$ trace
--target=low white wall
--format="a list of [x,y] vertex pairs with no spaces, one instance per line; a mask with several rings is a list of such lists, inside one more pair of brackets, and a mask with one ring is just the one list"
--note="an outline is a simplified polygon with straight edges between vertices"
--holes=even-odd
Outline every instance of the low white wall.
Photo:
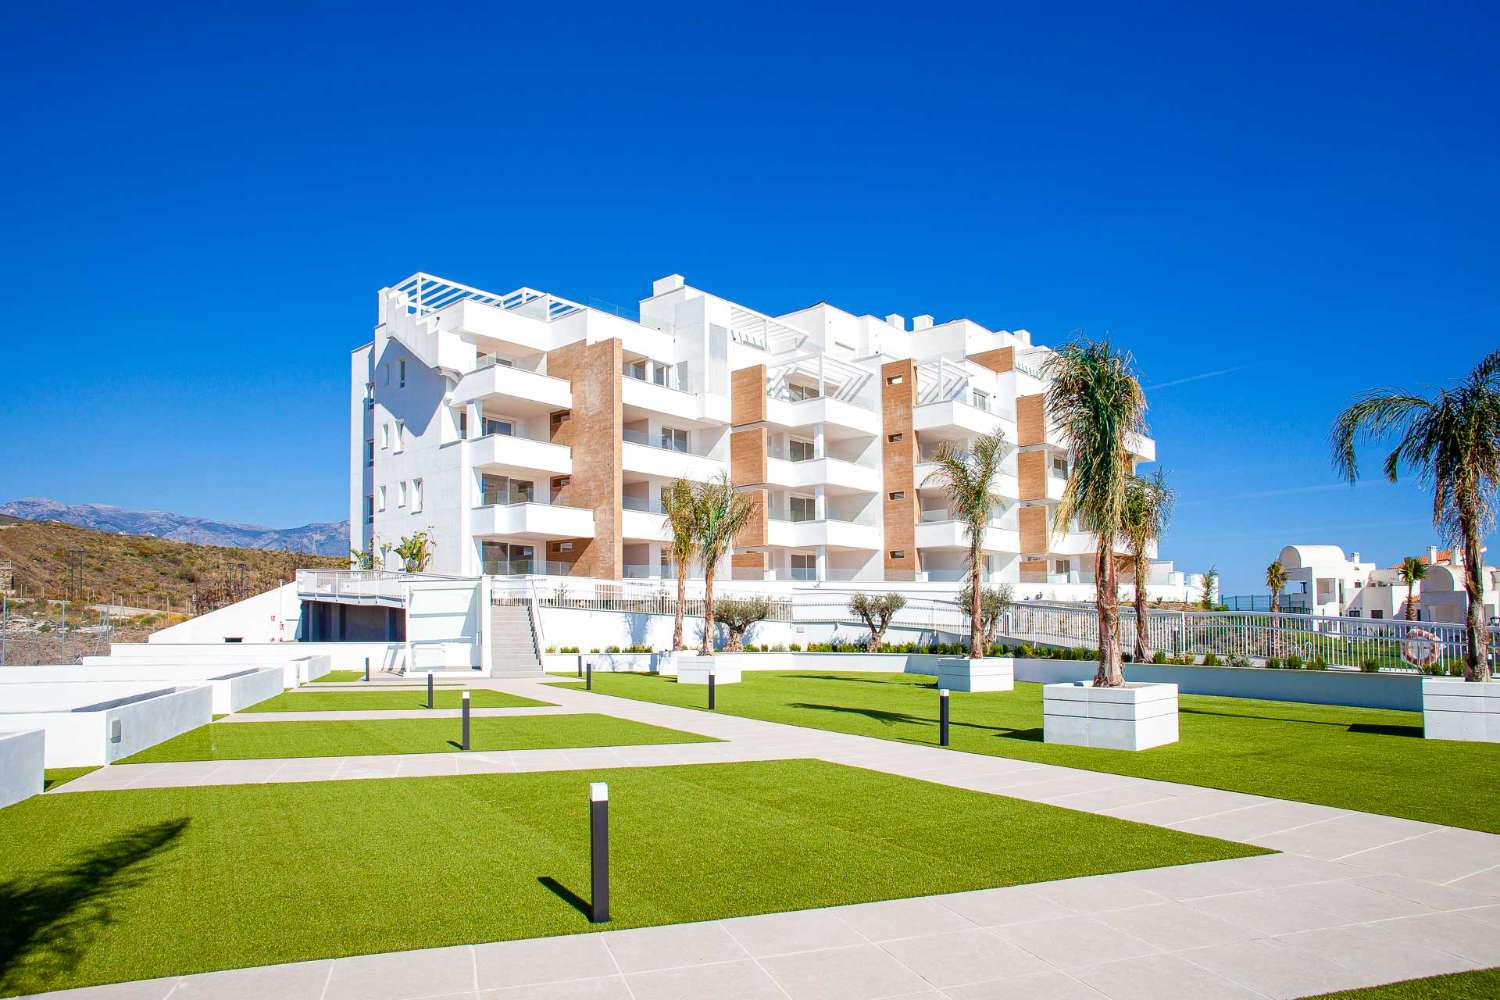
[[[370,657],[372,672],[400,667],[405,663],[404,644],[398,642],[234,643],[113,643],[109,659],[147,659],[159,663],[194,663],[218,665],[229,663],[253,663],[281,664],[303,657],[328,656],[330,670],[363,670],[365,657]],[[105,658],[84,657],[84,663],[90,665]]]
[[[107,764],[212,721],[212,692],[208,686],[154,689],[148,685],[82,682],[74,684],[9,685],[5,691],[7,712],[0,712],[0,729],[38,728],[45,731],[45,766],[51,768]],[[112,740],[113,723],[120,722],[119,742]],[[69,695],[63,689],[78,688]]]
[[127,683],[143,682],[147,685],[177,685],[200,683],[209,686],[213,693],[213,713],[228,714],[275,696],[285,689],[285,671],[280,667],[210,667],[194,665],[122,662],[114,665],[72,665],[7,667],[0,670],[0,709],[8,703],[3,693],[4,687],[21,683],[74,683],[78,682]]
[[0,809],[42,792],[44,784],[45,754],[45,732],[39,728],[13,731],[0,732]]
[[[716,652],[714,660],[733,664],[743,671],[816,670],[834,672],[879,672],[936,675],[938,661],[952,658],[944,655],[909,653],[732,653]],[[596,672],[645,672],[661,669],[659,654],[586,654],[585,658],[594,662]],[[548,654],[543,657],[545,669],[551,672],[572,672],[576,670],[577,654]],[[696,655],[687,650],[682,656]]]
[[[1127,681],[1176,684],[1182,693],[1413,711],[1422,710],[1421,678],[1417,675],[1339,671],[1275,670],[1260,668],[1191,666],[1166,664],[1126,663],[1123,670]],[[1098,661],[1033,658],[1015,658],[1015,678],[1019,681],[1054,683],[1092,680],[1098,668]]]
[[288,583],[263,593],[155,632],[149,636],[149,643],[224,643],[227,636],[252,644],[294,641],[297,636],[301,613],[301,603],[295,583]]

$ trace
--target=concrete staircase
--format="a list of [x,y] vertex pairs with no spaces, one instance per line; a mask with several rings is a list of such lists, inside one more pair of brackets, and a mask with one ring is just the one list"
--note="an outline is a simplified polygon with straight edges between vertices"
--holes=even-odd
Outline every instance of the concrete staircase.
[[528,608],[524,605],[492,605],[489,636],[492,658],[491,677],[535,677],[544,674]]

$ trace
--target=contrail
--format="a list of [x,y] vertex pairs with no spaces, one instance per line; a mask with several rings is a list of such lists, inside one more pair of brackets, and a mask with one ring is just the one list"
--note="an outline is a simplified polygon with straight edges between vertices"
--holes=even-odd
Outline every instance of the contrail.
[[1241,371],[1256,366],[1247,364],[1234,367],[1201,373],[1159,383],[1152,384],[1144,387],[1149,390],[1154,390],[1177,386],[1206,379],[1225,375]]

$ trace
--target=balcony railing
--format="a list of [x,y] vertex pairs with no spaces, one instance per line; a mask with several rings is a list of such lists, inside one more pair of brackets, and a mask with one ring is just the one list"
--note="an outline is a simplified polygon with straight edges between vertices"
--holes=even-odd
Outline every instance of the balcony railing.
[[769,513],[768,520],[787,523],[811,523],[821,521],[827,521],[851,524],[859,524],[870,527],[874,525],[866,521],[861,521],[857,516],[843,515],[827,511],[823,517],[809,516],[800,517],[792,514]]
[[487,559],[482,561],[484,575],[514,576],[521,575],[569,575],[574,565],[568,562],[527,559]]
[[511,506],[525,504],[532,504],[571,509],[588,509],[566,504],[557,503],[554,499],[543,496],[525,492],[515,492],[503,490],[487,490],[482,492],[479,507],[502,506]]
[[689,393],[695,391],[692,381],[686,374],[675,368],[665,368],[659,367],[642,371],[627,363],[622,368],[622,375],[633,380],[675,391]]
[[671,438],[664,439],[659,436],[653,437],[650,433],[628,428],[622,430],[623,440],[627,442],[679,454],[705,458],[709,456],[705,453],[693,450],[685,446],[680,446]]
[[634,497],[626,495],[621,498],[622,509],[642,512],[660,514],[665,513],[660,501],[647,498]]

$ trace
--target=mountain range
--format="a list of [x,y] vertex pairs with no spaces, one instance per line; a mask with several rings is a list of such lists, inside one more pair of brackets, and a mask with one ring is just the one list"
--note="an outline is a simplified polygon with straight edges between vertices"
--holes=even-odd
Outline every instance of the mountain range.
[[68,504],[44,498],[26,498],[0,504],[0,514],[31,521],[56,521],[79,527],[131,535],[141,535],[198,544],[299,552],[346,557],[349,550],[347,521],[312,523],[293,528],[275,529],[257,525],[220,521],[159,511],[137,511],[104,504]]

